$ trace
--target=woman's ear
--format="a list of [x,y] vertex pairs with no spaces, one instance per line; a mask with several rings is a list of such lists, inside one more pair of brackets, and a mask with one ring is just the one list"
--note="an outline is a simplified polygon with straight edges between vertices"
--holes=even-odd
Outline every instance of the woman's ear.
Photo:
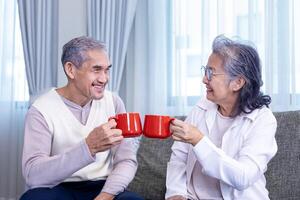
[[74,64],[70,62],[66,62],[64,65],[64,69],[66,74],[69,79],[74,79],[75,75],[75,69],[76,71],[75,67],[76,68]]
[[232,87],[233,91],[238,91],[243,87],[245,83],[245,79],[242,77],[238,77],[240,78],[236,78],[236,79],[232,81]]

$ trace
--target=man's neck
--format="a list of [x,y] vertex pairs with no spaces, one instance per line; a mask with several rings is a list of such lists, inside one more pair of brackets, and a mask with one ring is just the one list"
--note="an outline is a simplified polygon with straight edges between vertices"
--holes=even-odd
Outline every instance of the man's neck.
[[72,102],[82,107],[83,107],[92,100],[85,97],[77,94],[77,91],[73,89],[70,85],[66,85],[66,86],[59,88],[56,89],[56,91],[59,95]]

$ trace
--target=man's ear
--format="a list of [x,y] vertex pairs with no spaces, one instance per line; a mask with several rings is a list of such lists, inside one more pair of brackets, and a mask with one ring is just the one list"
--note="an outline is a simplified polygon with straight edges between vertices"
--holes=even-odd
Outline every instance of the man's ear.
[[238,91],[243,87],[245,83],[245,79],[243,77],[240,77],[236,78],[236,79],[232,81],[232,87],[233,91]]
[[75,75],[75,72],[76,68],[74,64],[70,62],[66,62],[64,65],[64,68],[65,72],[69,79],[74,79]]

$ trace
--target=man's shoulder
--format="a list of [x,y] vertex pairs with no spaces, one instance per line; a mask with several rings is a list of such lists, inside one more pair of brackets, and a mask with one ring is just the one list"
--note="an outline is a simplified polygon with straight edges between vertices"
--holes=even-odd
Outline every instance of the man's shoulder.
[[112,97],[113,103],[115,110],[116,113],[122,113],[126,112],[125,106],[123,101],[119,95],[115,92],[107,91],[111,93]]
[[114,92],[112,92],[112,97],[114,102],[123,102],[122,98],[116,93]]
[[57,98],[57,94],[55,90],[55,88],[53,88],[49,89],[49,90],[42,93],[33,101],[34,102],[31,104],[36,106],[42,103],[48,103],[52,101],[52,99],[56,99]]

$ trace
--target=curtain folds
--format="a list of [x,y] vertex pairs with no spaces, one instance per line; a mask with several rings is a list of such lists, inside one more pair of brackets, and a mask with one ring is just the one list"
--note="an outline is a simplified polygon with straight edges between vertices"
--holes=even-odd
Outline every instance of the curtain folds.
[[23,134],[24,120],[28,105],[28,90],[25,72],[25,66],[22,48],[21,34],[20,31],[18,13],[17,0],[12,0],[8,1],[0,1],[0,114],[0,180],[0,200],[17,200],[24,191],[24,183],[21,168],[21,160],[23,141]]
[[58,49],[58,0],[38,0],[40,1],[32,0],[18,0],[20,20],[23,44],[27,78],[28,81],[30,98],[31,102],[43,91],[49,88],[57,85],[57,71]]
[[159,112],[174,115],[184,115],[188,113],[201,97],[205,95],[206,88],[202,82],[201,65],[206,65],[208,57],[211,52],[211,46],[214,38],[221,34],[232,38],[245,40],[257,47],[261,59],[263,83],[262,91],[272,97],[271,110],[276,111],[295,110],[300,108],[300,56],[300,30],[300,26],[296,19],[300,19],[300,12],[296,12],[300,5],[299,0],[268,0],[264,1],[256,0],[227,0],[226,2],[218,0],[191,0],[187,1],[181,0],[174,1],[168,0],[139,0],[133,30],[131,35],[126,60],[126,75],[123,80],[126,85],[121,87],[126,91],[124,95],[127,107],[131,110],[141,110],[154,113]]
[[137,0],[87,0],[88,26],[88,36],[90,36],[101,41],[105,42],[108,48],[109,55],[113,66],[110,72],[110,82],[108,86],[110,90],[115,92],[119,92],[124,66],[126,51],[131,28],[135,14]]
[[168,107],[168,95],[169,91],[168,84],[170,71],[168,71],[169,66],[172,65],[172,60],[170,54],[171,37],[169,36],[170,32],[169,16],[170,12],[168,10],[170,5],[168,1],[160,1],[156,0],[152,1],[144,0],[139,0],[137,7],[136,15],[130,40],[126,60],[126,71],[124,81],[126,87],[124,87],[125,92],[123,94],[128,111],[137,111],[143,114],[172,114]]

